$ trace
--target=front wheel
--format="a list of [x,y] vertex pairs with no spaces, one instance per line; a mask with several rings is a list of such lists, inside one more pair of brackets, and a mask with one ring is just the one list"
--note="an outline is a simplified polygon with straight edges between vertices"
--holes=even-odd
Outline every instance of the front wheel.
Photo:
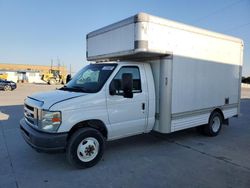
[[73,165],[78,168],[86,168],[91,167],[98,163],[102,157],[104,151],[105,141],[105,140],[102,135],[98,130],[91,128],[82,128],[73,134],[69,141],[66,151],[67,158],[69,162]]
[[55,79],[51,79],[48,81],[49,85],[55,85],[56,84],[56,80]]
[[213,112],[210,116],[208,124],[204,126],[204,133],[209,136],[217,136],[219,133],[222,127],[222,123],[223,119],[222,115],[218,112],[214,111],[216,112]]

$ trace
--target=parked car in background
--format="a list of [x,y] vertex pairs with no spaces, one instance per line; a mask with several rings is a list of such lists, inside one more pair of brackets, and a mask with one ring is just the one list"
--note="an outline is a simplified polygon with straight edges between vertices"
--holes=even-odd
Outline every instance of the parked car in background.
[[0,90],[8,91],[12,91],[13,90],[17,88],[15,87],[17,87],[15,82],[2,79],[0,79]]

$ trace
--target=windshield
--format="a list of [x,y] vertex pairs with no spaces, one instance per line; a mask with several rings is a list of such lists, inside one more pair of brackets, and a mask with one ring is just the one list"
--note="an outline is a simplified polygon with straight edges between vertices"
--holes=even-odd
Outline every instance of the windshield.
[[98,92],[102,88],[104,84],[111,74],[115,68],[117,64],[89,64],[76,74],[71,81],[67,83],[64,87],[61,88],[61,90],[66,90],[79,92],[94,93]]

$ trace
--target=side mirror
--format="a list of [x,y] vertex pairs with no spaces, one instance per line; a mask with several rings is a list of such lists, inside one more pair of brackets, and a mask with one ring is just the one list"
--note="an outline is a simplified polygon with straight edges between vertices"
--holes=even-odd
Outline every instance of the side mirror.
[[130,73],[123,73],[122,76],[122,81],[123,97],[126,98],[133,98],[133,91],[132,93],[133,85],[133,81],[132,74]]
[[115,95],[116,93],[115,85],[114,80],[110,83],[109,90],[109,92],[111,96]]

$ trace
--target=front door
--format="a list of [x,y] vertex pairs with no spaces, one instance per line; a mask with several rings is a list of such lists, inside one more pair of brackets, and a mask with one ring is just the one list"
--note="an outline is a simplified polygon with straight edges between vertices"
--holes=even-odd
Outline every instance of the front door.
[[[110,95],[107,91],[107,106],[109,119],[111,126],[111,131],[109,136],[111,139],[124,137],[126,136],[138,134],[144,132],[146,127],[147,103],[146,96],[146,83],[141,80],[145,80],[145,74],[143,70],[143,65],[136,66],[132,65],[130,66],[122,66],[119,70],[114,77],[112,81],[114,85],[116,91],[114,95]],[[122,74],[131,72],[133,80],[133,98],[124,98],[123,95],[122,87],[121,83],[122,79]]]

